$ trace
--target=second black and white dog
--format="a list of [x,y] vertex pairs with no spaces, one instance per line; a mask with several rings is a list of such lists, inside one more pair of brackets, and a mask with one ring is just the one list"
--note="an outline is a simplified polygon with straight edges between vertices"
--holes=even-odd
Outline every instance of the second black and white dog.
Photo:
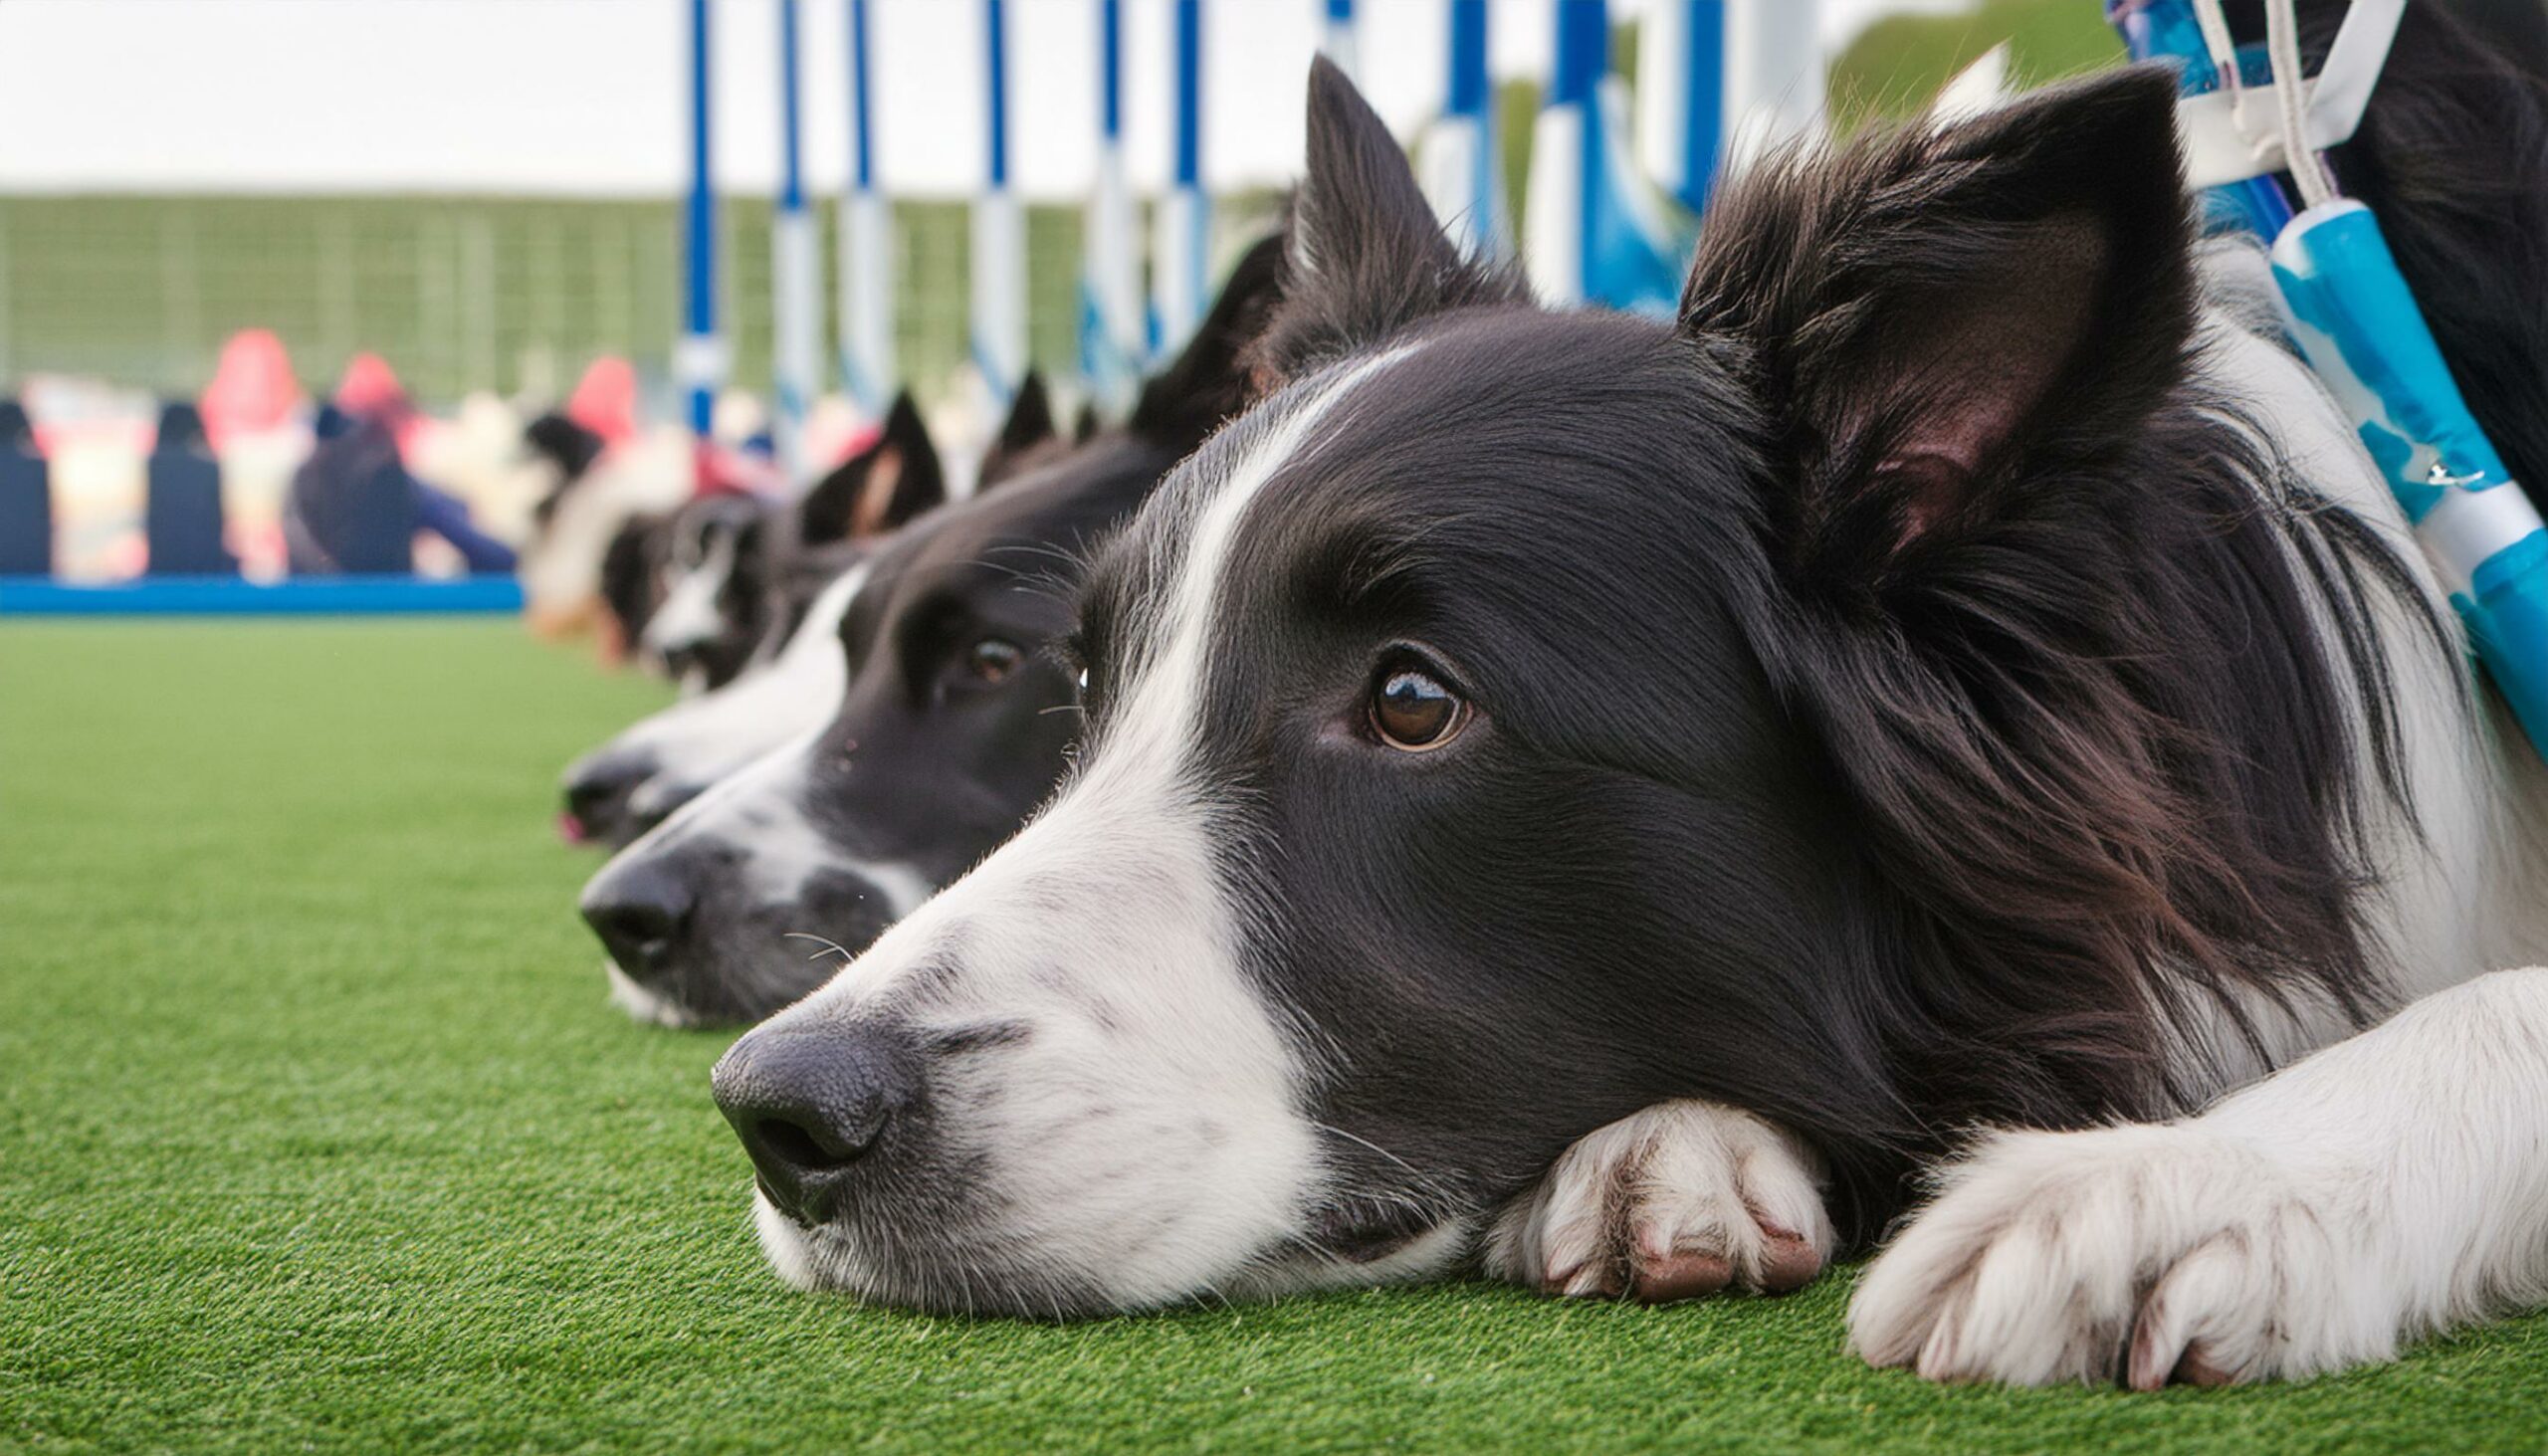
[[1089,547],[1139,507],[1172,466],[1246,401],[1248,382],[1239,353],[1258,331],[1279,288],[1280,246],[1267,242],[1242,261],[1195,337],[1172,366],[1148,383],[1127,425],[1054,452],[1024,449],[1024,431],[1009,431],[1004,482],[918,521],[854,572],[836,636],[824,643],[833,709],[827,721],[725,781],[621,853],[585,889],[581,909],[608,951],[615,998],[640,1018],[676,1025],[756,1020],[802,995],[900,917],[1006,839],[1061,775],[1078,729],[1072,677],[1049,649],[1068,624],[1076,567]]
[[[605,595],[615,616],[669,657],[672,643],[686,656],[699,644],[716,643],[720,671],[704,677],[696,692],[626,729],[567,767],[562,780],[565,832],[578,841],[622,847],[713,783],[830,713],[839,693],[837,654],[829,648],[851,587],[837,584],[881,539],[943,502],[947,493],[938,453],[917,411],[907,397],[897,401],[877,439],[819,481],[793,508],[779,509],[731,495],[707,498],[662,520],[632,523],[638,582],[633,588],[605,573]],[[676,537],[696,543],[683,570],[663,572],[652,563],[662,542]]]
[[[1088,739],[1064,788],[1023,832],[724,1058],[715,1091],[755,1166],[762,1247],[788,1281],[935,1308],[1061,1316],[1436,1274],[1475,1256],[1497,1275],[1575,1294],[1788,1287],[1903,1210],[1922,1166],[1944,1171],[1852,1300],[1855,1349],[1937,1378],[2206,1380],[2301,1375],[2388,1355],[2403,1339],[2548,1294],[2548,791],[2538,759],[2470,673],[2437,583],[2344,418],[2256,314],[2252,253],[2197,250],[2181,195],[2169,78],[2134,71],[2051,90],[1982,119],[1866,139],[1738,178],[1717,204],[1675,323],[1541,309],[1442,240],[1394,141],[1333,69],[1320,67],[1289,293],[1261,354],[1276,391],[1190,459],[1090,570],[1078,633]],[[2504,336],[2537,336],[2535,289]]]

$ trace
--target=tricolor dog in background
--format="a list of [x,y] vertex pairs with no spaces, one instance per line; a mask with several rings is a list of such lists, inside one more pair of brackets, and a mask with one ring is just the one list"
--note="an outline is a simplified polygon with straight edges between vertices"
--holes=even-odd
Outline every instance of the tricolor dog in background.
[[[2548,774],[2481,683],[2388,491],[2322,386],[2256,318],[2253,253],[2191,236],[2166,74],[2132,70],[2049,89],[1993,113],[1783,158],[1726,184],[1673,322],[1535,309],[1511,276],[1461,260],[1439,234],[1395,141],[1335,69],[1318,65],[1287,296],[1258,356],[1272,394],[1201,447],[1090,566],[1070,650],[1084,672],[1084,746],[1058,794],[1021,833],[726,1055],[714,1087],[753,1163],[762,1247],[787,1281],[904,1305],[1052,1317],[1436,1275],[1466,1262],[1552,1292],[1659,1297],[1793,1285],[1910,1211],[1851,1302],[1854,1348],[1936,1378],[2213,1380],[2297,1376],[2389,1355],[2401,1340],[2548,1295]],[[2519,114],[2461,118],[2460,133],[2548,198],[2536,87]],[[2511,307],[2470,342],[2535,342],[2548,295],[2493,288]]]
[[1015,476],[914,523],[862,565],[829,655],[830,720],[724,781],[619,854],[584,890],[582,911],[609,953],[614,998],[640,1018],[676,1025],[755,1020],[810,990],[894,921],[1008,837],[1061,776],[1079,729],[1072,676],[1050,650],[1067,624],[1076,567],[1090,546],[1136,510],[1170,469],[1249,397],[1243,353],[1278,296],[1282,248],[1269,240],[1242,260],[1198,333],[1171,367],[1148,383],[1126,425],[1053,450],[1011,451]]
[[[826,716],[840,690],[832,638],[852,587],[841,583],[880,539],[945,502],[945,481],[936,447],[908,397],[897,400],[876,440],[831,472],[791,508],[775,508],[726,497],[705,497],[663,522],[639,525],[645,539],[664,540],[666,524],[733,522],[738,512],[751,514],[749,536],[729,532],[715,554],[713,579],[704,569],[654,575],[697,605],[681,609],[706,624],[683,637],[727,641],[730,621],[748,621],[758,638],[725,679],[638,723],[569,766],[563,776],[563,830],[571,840],[623,847],[711,784]],[[657,630],[656,593],[642,593],[636,606],[613,606],[645,636]]]

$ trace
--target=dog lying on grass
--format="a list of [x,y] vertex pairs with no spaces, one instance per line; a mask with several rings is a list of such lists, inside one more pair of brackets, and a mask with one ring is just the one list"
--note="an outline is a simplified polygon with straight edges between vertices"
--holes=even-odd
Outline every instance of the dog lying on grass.
[[669,664],[711,643],[721,666],[747,632],[759,642],[715,685],[641,721],[567,767],[562,780],[565,831],[571,840],[623,847],[720,779],[823,718],[838,700],[837,652],[830,644],[854,586],[839,583],[884,537],[946,501],[940,457],[915,406],[899,397],[874,443],[837,467],[792,507],[782,510],[729,496],[706,498],[661,520],[634,523],[640,542],[667,540],[700,526],[688,568],[658,578],[665,590],[644,592],[645,611],[627,619]]
[[[2181,196],[2169,77],[2127,71],[2044,92],[1985,118],[1871,138],[1737,178],[1717,203],[1675,323],[1534,309],[1510,276],[1460,259],[1438,233],[1395,142],[1333,68],[1318,66],[1288,291],[1257,358],[1272,393],[1190,458],[1090,568],[1070,651],[1084,673],[1085,746],[1057,796],[1021,833],[720,1062],[715,1093],[754,1163],[761,1243],[784,1279],[898,1304],[1054,1317],[1485,1269],[1538,1288],[1659,1297],[1793,1286],[1902,1212],[1923,1167],[1936,1191],[1864,1277],[1849,1323],[1859,1352],[1936,1378],[2205,1380],[2296,1376],[2388,1355],[2399,1340],[2548,1293],[2548,969],[2505,971],[2548,950],[2548,787],[2538,760],[2470,671],[2432,574],[2344,419],[2282,344],[2243,325],[2252,259],[2196,249]],[[2536,296],[2507,324],[2537,337]]]
[[1280,246],[1268,241],[1245,258],[1181,357],[1147,385],[1127,425],[1065,448],[1008,451],[1021,474],[912,524],[862,566],[819,650],[831,713],[629,846],[586,886],[581,910],[609,952],[615,999],[641,1018],[674,1025],[756,1020],[804,994],[899,917],[1008,837],[1060,776],[1077,729],[1072,679],[1049,649],[1068,622],[1070,575],[1088,547],[1136,509],[1171,467],[1247,399],[1239,352],[1260,327],[1279,288]]

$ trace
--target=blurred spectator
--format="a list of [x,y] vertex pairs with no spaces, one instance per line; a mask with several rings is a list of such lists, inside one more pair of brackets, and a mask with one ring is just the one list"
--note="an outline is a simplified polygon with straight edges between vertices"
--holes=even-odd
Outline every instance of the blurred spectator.
[[28,414],[16,399],[0,398],[0,575],[51,575],[53,520],[49,464],[40,453]]
[[163,405],[152,449],[145,465],[146,492],[144,520],[145,570],[152,575],[236,575],[239,564],[225,545],[225,520],[220,468],[207,439],[204,420],[194,404],[173,400]]
[[406,574],[414,572],[413,534],[426,529],[450,542],[473,573],[510,573],[517,563],[513,549],[474,527],[461,501],[416,479],[404,465],[397,438],[414,414],[384,363],[377,372],[348,371],[347,391],[322,408],[314,428],[318,445],[293,478],[284,509],[289,567],[293,574]]
[[201,397],[200,408],[206,434],[216,452],[225,449],[234,437],[270,432],[287,426],[303,396],[283,341],[270,329],[253,328],[237,331],[225,342],[212,380]]
[[636,409],[637,387],[635,372],[626,359],[605,355],[592,361],[561,411],[567,419],[598,437],[604,449],[622,444],[637,433]]

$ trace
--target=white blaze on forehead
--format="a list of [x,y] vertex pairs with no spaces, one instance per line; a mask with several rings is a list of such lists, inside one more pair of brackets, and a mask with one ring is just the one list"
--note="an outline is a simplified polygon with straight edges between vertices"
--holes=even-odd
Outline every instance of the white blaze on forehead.
[[[1183,1298],[1299,1247],[1322,1180],[1319,1131],[1298,1106],[1300,1063],[1286,1015],[1265,1000],[1245,966],[1244,916],[1223,876],[1211,803],[1187,771],[1220,588],[1250,510],[1352,389],[1408,352],[1402,349],[1347,368],[1208,454],[1182,505],[1190,515],[1151,651],[1130,663],[1124,708],[1086,769],[1014,840],[894,928],[824,987],[769,1022],[819,1028],[881,1014],[910,1018],[925,1030],[994,1020],[1026,1031],[1016,1043],[936,1063],[932,1075],[941,1136],[979,1158],[985,1207],[1015,1209],[1031,1226],[930,1231],[942,1259],[962,1260],[965,1242],[1128,1307]],[[827,1229],[803,1233],[762,1220],[763,1245],[790,1280],[861,1289],[894,1272],[847,1234]],[[1315,1259],[1248,1275],[1249,1286],[1351,1282],[1369,1268]]]
[[1408,344],[1356,364],[1269,424],[1218,484],[1199,501],[1160,627],[1166,642],[1138,662],[1104,764],[1175,771],[1191,738],[1191,712],[1199,702],[1216,596],[1243,521],[1268,485],[1312,438],[1312,432],[1353,388],[1415,351]]
[[846,670],[837,630],[870,572],[863,561],[826,586],[776,657],[714,692],[685,700],[629,728],[607,747],[612,750],[650,751],[659,763],[658,778],[695,785],[715,782],[805,729],[822,725],[836,712],[846,686]]
[[738,538],[732,531],[717,530],[701,560],[685,565],[641,635],[643,645],[659,655],[714,639],[726,626],[718,604],[736,564]]

